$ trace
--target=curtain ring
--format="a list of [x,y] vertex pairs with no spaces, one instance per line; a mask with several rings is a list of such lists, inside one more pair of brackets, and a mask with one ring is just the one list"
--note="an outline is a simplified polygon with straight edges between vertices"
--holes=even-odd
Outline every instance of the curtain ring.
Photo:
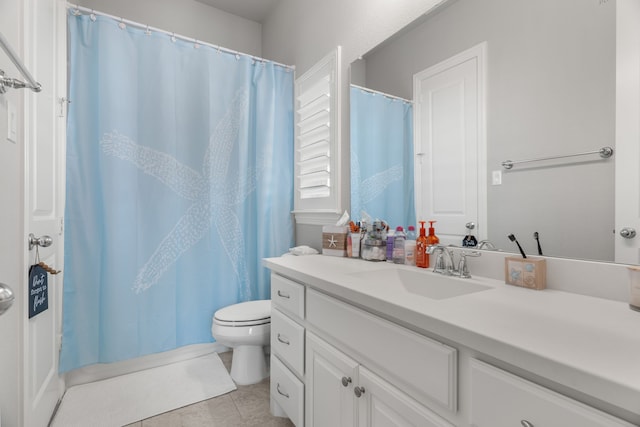
[[90,16],[91,21],[94,22],[98,19],[97,18],[94,10],[92,9]]

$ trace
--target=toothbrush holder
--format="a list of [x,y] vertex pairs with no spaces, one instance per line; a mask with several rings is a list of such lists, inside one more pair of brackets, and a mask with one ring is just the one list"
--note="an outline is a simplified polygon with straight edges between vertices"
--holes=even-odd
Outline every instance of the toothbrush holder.
[[546,288],[546,260],[537,258],[505,257],[505,283],[511,285],[537,290],[541,290]]

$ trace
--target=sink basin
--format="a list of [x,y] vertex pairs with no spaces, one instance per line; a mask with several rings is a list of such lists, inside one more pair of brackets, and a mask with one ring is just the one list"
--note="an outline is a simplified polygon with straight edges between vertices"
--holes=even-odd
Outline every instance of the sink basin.
[[432,299],[440,300],[492,289],[493,288],[476,282],[471,279],[464,279],[436,274],[432,274],[425,272],[396,268],[390,269],[382,269],[364,272],[353,273],[352,275],[367,281],[379,283],[398,288],[402,291]]

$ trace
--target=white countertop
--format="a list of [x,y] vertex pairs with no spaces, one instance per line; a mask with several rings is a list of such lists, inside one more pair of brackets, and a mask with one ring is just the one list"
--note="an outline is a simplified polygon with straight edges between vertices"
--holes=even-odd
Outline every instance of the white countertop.
[[262,260],[265,266],[278,273],[405,325],[434,334],[473,349],[544,378],[635,414],[640,414],[640,312],[631,311],[625,303],[553,290],[536,291],[507,285],[500,281],[474,277],[471,281],[488,285],[491,289],[446,299],[433,299],[403,291],[386,283],[360,279],[357,273],[397,268],[423,272],[426,280],[439,274],[408,266],[318,255],[305,256],[287,256]]

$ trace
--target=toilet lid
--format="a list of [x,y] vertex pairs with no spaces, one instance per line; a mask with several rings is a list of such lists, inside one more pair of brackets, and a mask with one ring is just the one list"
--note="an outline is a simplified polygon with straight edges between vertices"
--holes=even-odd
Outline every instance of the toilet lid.
[[214,315],[214,320],[218,323],[233,326],[246,326],[258,324],[262,324],[270,322],[271,310],[271,300],[256,300],[232,305],[218,310]]

